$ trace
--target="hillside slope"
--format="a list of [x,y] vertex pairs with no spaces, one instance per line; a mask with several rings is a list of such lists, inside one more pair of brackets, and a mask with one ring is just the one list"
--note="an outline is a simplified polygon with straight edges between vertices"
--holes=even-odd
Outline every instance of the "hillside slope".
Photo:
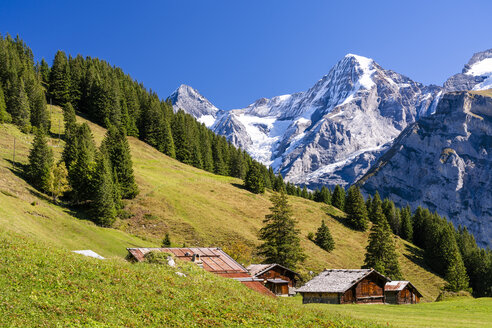
[[[255,195],[243,189],[240,180],[228,177],[215,175],[183,164],[164,155],[148,145],[134,138],[129,138],[134,164],[135,173],[140,192],[136,199],[126,202],[125,210],[130,218],[116,221],[115,229],[98,228],[88,221],[75,218],[78,214],[52,204],[28,185],[18,174],[11,161],[14,135],[16,139],[16,162],[26,163],[31,137],[20,133],[13,125],[0,125],[0,182],[0,202],[5,205],[0,207],[0,227],[69,249],[91,249],[105,256],[125,256],[127,247],[157,245],[168,231],[174,246],[180,246],[184,243],[189,246],[221,246],[244,263],[257,260],[252,253],[258,242],[257,233],[271,205],[268,195]],[[333,207],[296,197],[289,197],[302,234],[302,245],[308,257],[300,272],[307,275],[310,270],[316,272],[326,268],[359,268],[363,262],[368,233],[356,232],[344,226],[344,213]],[[405,279],[411,280],[422,292],[427,301],[435,300],[444,281],[432,273],[423,263],[421,250],[395,236]],[[336,242],[336,249],[330,254],[322,250],[307,239],[307,233],[315,231],[324,218]],[[54,108],[52,118],[53,122],[52,135],[63,134],[60,108]],[[91,128],[98,144],[102,139],[106,130],[78,116],[78,122],[87,122]],[[59,155],[64,141],[51,139],[55,151]]]
[[[155,242],[160,242],[166,231],[170,233],[171,239],[176,246],[180,246],[184,243],[189,246],[221,246],[230,252],[246,265],[250,261],[250,251],[258,244],[257,233],[271,205],[268,193],[264,195],[255,195],[242,188],[242,181],[234,178],[215,175],[181,163],[168,157],[135,138],[129,138],[134,164],[136,179],[140,189],[140,195],[134,200],[127,202],[126,210],[135,216],[117,223],[119,229]],[[320,271],[324,268],[359,268],[363,263],[368,234],[354,231],[343,224],[345,214],[334,207],[297,197],[288,197],[293,207],[294,216],[298,221],[302,236],[301,243],[308,257],[300,272],[305,274],[309,271]],[[423,264],[422,253],[419,249],[395,236],[404,276],[412,281],[422,292],[428,301],[435,300],[444,281],[435,275]],[[316,231],[322,220],[326,220],[336,243],[335,251],[328,253],[322,250],[307,239],[307,233]],[[99,126],[86,121],[90,126],[97,142],[103,139],[105,130]]]

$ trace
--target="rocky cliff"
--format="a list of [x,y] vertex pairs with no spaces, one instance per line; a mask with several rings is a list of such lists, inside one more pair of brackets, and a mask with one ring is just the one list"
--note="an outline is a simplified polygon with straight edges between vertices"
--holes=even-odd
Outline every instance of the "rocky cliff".
[[358,183],[367,194],[374,194],[376,190],[384,197],[389,197],[401,206],[409,204],[413,207],[422,205],[447,217],[456,225],[466,225],[475,236],[480,246],[492,246],[492,172],[492,98],[487,96],[487,92],[454,92],[445,94],[440,101],[435,114],[421,119],[405,129],[390,148]]

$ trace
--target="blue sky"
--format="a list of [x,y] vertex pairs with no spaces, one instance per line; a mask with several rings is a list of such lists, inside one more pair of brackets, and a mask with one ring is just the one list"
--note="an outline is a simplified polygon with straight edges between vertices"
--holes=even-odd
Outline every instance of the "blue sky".
[[37,60],[44,57],[50,64],[56,51],[61,49],[73,55],[80,54],[104,59],[117,66],[165,98],[182,83],[193,86],[218,107],[224,109],[241,108],[260,98],[306,90],[330,70],[333,65],[348,52],[373,58],[384,68],[391,69],[424,83],[442,84],[449,75],[459,72],[474,52],[492,48],[492,1],[307,1],[184,1],[45,1],[0,1],[0,33],[19,34],[32,49]]

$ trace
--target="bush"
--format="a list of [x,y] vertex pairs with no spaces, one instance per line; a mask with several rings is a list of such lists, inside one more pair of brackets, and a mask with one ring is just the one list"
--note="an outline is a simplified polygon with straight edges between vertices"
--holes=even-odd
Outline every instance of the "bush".
[[144,255],[145,262],[150,263],[167,265],[168,261],[168,257],[173,256],[169,253],[165,252],[154,251],[152,251]]

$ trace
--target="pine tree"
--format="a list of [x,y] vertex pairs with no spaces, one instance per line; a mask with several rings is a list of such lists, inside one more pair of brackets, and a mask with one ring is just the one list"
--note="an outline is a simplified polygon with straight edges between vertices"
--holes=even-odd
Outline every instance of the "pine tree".
[[399,235],[400,233],[400,226],[401,226],[399,214],[393,202],[387,198],[383,200],[383,212],[394,234]]
[[389,276],[392,280],[397,280],[402,278],[392,233],[382,210],[382,203],[377,193],[372,202],[372,207],[371,211],[374,221],[369,237],[369,242],[366,251],[363,269],[364,268],[372,268],[384,275]]
[[263,193],[265,189],[263,176],[260,169],[260,164],[256,162],[253,162],[248,171],[244,180],[245,188],[254,193],[258,194]]
[[410,242],[414,241],[413,240],[413,226],[411,220],[411,211],[409,205],[408,207],[408,204],[406,208],[402,208],[400,212],[401,222],[401,230],[400,228],[402,238]]
[[368,216],[364,199],[358,188],[354,186],[351,186],[348,191],[348,193],[345,204],[345,211],[347,214],[347,221],[349,226],[357,230],[366,231],[368,227]]
[[94,178],[94,191],[91,206],[95,222],[100,225],[109,227],[114,223],[116,216],[116,208],[114,200],[114,188],[112,175],[108,157],[102,152],[98,152],[96,158],[96,162]]
[[328,252],[330,252],[334,249],[335,245],[334,241],[332,237],[329,229],[324,220],[322,220],[322,224],[321,225],[318,229],[315,235],[315,239],[314,240],[316,245],[317,245],[324,250]]
[[164,239],[163,239],[161,247],[165,248],[170,247],[171,247],[171,242],[169,234],[170,233],[166,233]]
[[49,88],[49,83],[50,69],[47,63],[43,57],[39,68],[39,73],[41,78],[41,82],[45,89],[48,90]]
[[292,213],[291,207],[288,203],[287,197],[284,192],[273,194],[270,198],[274,206],[270,208],[271,213],[266,215],[263,222],[265,225],[259,230],[259,237],[263,242],[259,247],[258,251],[259,255],[264,256],[266,263],[277,263],[293,269],[295,269],[298,263],[304,261],[305,255],[300,245],[299,231],[296,227],[296,220],[291,217]]
[[301,197],[306,199],[310,198],[309,197],[308,191],[306,186],[304,185],[301,192]]
[[345,197],[346,197],[344,189],[338,185],[336,185],[334,191],[332,195],[332,205],[337,208],[343,211],[344,209]]
[[29,163],[27,167],[27,175],[32,184],[37,188],[43,191],[50,191],[50,176],[54,160],[52,151],[49,147],[43,131],[41,130],[37,130],[29,156]]
[[72,194],[72,198],[75,203],[83,203],[93,198],[94,182],[94,171],[95,155],[96,149],[91,131],[88,125],[85,123],[79,126],[78,125],[76,136],[73,141],[73,143],[66,143],[64,154],[64,156],[68,146],[70,150],[70,154],[65,157],[72,158],[71,162],[66,162],[68,169],[68,179],[73,192]]
[[59,50],[56,54],[53,63],[50,73],[49,93],[52,98],[54,104],[63,106],[67,103],[71,101],[70,96],[70,73],[68,61],[66,56],[64,52]]
[[12,119],[11,115],[7,112],[6,108],[6,104],[4,94],[1,83],[0,84],[0,123],[9,123],[13,120]]
[[327,204],[331,204],[331,193],[329,189],[326,186],[322,186],[321,190],[320,191],[320,201]]
[[130,152],[130,148],[126,136],[113,125],[110,125],[101,146],[106,154],[107,154],[110,161],[110,165],[114,174],[113,179],[118,181],[118,188],[121,192],[121,196],[126,199],[133,199],[138,193],[138,188],[135,182],[133,171],[133,166]]
[[64,125],[65,133],[65,140],[71,138],[75,135],[77,127],[76,122],[76,116],[75,111],[71,103],[67,103],[63,108]]
[[447,283],[444,288],[447,290],[457,292],[463,290],[469,290],[469,279],[467,275],[465,266],[464,265],[460,254],[456,252],[453,254],[453,258],[447,269],[445,276]]
[[12,100],[13,104],[11,108],[12,122],[20,127],[23,132],[28,132],[31,130],[30,119],[30,107],[29,100],[25,91],[24,81],[21,78],[15,90],[15,95]]

